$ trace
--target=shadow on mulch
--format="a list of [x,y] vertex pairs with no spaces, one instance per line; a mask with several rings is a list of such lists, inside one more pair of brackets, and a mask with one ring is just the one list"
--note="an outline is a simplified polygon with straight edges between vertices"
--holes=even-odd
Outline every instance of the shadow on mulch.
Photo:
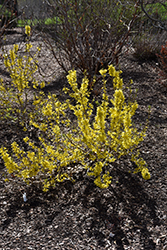
[[[46,227],[52,224],[52,221],[65,209],[69,210],[71,205],[76,205],[80,203],[82,207],[86,208],[87,210],[94,209],[93,217],[89,228],[88,237],[96,238],[100,247],[105,247],[104,241],[107,236],[99,229],[102,227],[102,223],[114,234],[109,237],[110,242],[116,241],[118,250],[124,249],[124,245],[129,245],[129,242],[125,233],[121,228],[127,226],[129,231],[133,234],[135,230],[140,230],[141,235],[139,240],[143,242],[144,249],[155,249],[155,244],[151,238],[151,233],[146,229],[151,220],[154,226],[160,225],[159,219],[156,215],[156,204],[155,200],[151,198],[143,187],[141,180],[137,176],[133,176],[126,172],[116,170],[115,174],[118,178],[118,182],[113,188],[112,184],[107,190],[101,190],[96,187],[92,179],[87,180],[88,177],[84,178],[82,175],[78,176],[75,185],[68,181],[56,186],[56,188],[49,191],[49,193],[44,193],[34,185],[35,186],[30,187],[27,193],[28,201],[23,204],[21,192],[14,197],[8,210],[6,212],[9,218],[2,223],[3,230],[8,227],[14,217],[17,216],[19,210],[24,210],[28,222],[30,219],[29,212],[31,208],[41,207],[46,214],[48,213],[48,217],[43,220]],[[48,210],[48,204],[54,203],[56,202],[56,208],[51,214]],[[42,224],[38,221],[36,224],[36,229],[42,228]],[[130,224],[126,225],[128,217],[131,220]],[[66,196],[62,199],[63,192]]]
[[0,68],[0,74],[1,76],[5,76],[10,78],[10,73],[5,70],[4,70]]
[[[153,226],[160,225],[160,222],[156,215],[156,202],[151,198],[149,196],[143,188],[141,182],[136,178],[125,172],[121,172],[117,171],[119,179],[119,184],[117,188],[108,187],[111,193],[112,191],[113,196],[109,198],[105,198],[106,200],[105,204],[101,203],[102,197],[96,196],[94,203],[94,207],[98,210],[98,213],[102,220],[109,222],[110,227],[114,229],[115,234],[114,238],[110,237],[110,241],[115,241],[119,247],[118,249],[124,249],[124,244],[128,245],[128,241],[125,234],[121,228],[124,223],[124,216],[119,215],[119,204],[122,203],[122,208],[124,213],[128,215],[134,223],[135,228],[141,229],[142,237],[144,243],[151,235],[147,229],[147,224],[148,220],[153,220]],[[88,203],[88,199],[89,195],[93,194],[94,191],[93,184],[87,186],[85,191],[84,204],[86,207]],[[96,223],[96,221],[93,221],[90,236],[93,234],[99,238],[103,241],[106,236],[101,234],[97,236],[97,232],[100,231],[93,230]],[[112,204],[113,210],[112,214],[107,215],[107,209],[110,204]],[[155,243],[150,239],[149,246],[155,249]],[[147,221],[145,216],[147,213]],[[145,208],[142,210],[143,205]],[[134,227],[130,228],[134,230]]]

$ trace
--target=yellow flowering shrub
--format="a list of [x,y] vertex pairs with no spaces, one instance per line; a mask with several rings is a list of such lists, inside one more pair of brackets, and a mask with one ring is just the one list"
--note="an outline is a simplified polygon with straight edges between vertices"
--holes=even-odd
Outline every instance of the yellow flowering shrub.
[[[112,163],[123,156],[128,155],[133,162],[137,165],[137,169],[131,170],[135,173],[140,172],[145,180],[151,178],[146,163],[140,156],[138,151],[136,150],[140,142],[144,140],[146,127],[139,133],[132,122],[132,118],[138,106],[137,102],[126,101],[123,91],[123,81],[120,77],[120,71],[116,71],[114,67],[110,65],[107,70],[100,70],[100,73],[103,77],[103,94],[101,102],[96,109],[96,114],[93,115],[94,106],[90,100],[90,94],[88,90],[89,81],[86,76],[82,79],[82,84],[78,88],[76,71],[69,71],[67,78],[72,91],[70,94],[70,99],[63,103],[58,100],[55,95],[48,95],[47,101],[37,97],[34,101],[33,105],[39,108],[39,117],[42,117],[41,122],[38,118],[35,122],[32,113],[30,123],[40,131],[39,136],[40,146],[36,146],[27,136],[24,140],[29,146],[30,150],[26,151],[22,150],[16,142],[12,143],[13,156],[10,156],[6,148],[2,147],[0,153],[4,161],[6,167],[9,173],[14,173],[17,177],[22,178],[27,183],[29,183],[39,176],[43,183],[43,190],[46,191],[57,182],[61,182],[67,179],[73,181],[73,174],[81,167],[87,170],[87,175],[94,177],[94,183],[101,188],[107,188],[111,182],[110,172],[104,170],[110,167]],[[108,73],[113,78],[114,93],[113,98],[109,99],[106,89],[106,82],[105,78]],[[68,116],[69,109],[72,111],[76,119],[70,120]],[[65,93],[69,92],[68,88],[64,88]],[[49,140],[44,136],[49,135]],[[71,102],[71,99],[76,101]]]
[[[13,47],[13,49],[9,50],[9,53],[4,53],[3,58],[4,56],[4,64],[10,74],[11,80],[11,85],[4,83],[2,79],[0,81],[0,120],[8,119],[15,120],[21,125],[26,126],[29,121],[29,115],[28,104],[33,91],[30,91],[30,83],[36,89],[39,85],[38,81],[34,80],[34,74],[37,69],[37,57],[39,49],[37,51],[32,57],[29,52],[32,46],[27,39],[23,53],[26,55],[20,57],[19,51],[19,47],[16,43]],[[26,32],[29,36],[30,32],[30,27],[26,25]],[[42,82],[41,87],[45,86],[44,82]],[[35,98],[35,91],[33,98]]]

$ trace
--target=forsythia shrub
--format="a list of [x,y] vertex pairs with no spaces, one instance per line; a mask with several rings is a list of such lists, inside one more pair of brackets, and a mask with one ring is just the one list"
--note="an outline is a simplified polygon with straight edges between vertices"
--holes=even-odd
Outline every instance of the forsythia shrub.
[[[4,53],[4,63],[10,75],[12,81],[10,85],[5,84],[1,78],[0,83],[0,120],[7,120],[12,119],[10,120],[16,121],[21,125],[26,127],[29,122],[30,111],[28,108],[29,102],[31,98],[32,94],[30,82],[35,90],[39,86],[38,82],[34,78],[34,74],[37,70],[37,55],[40,50],[39,46],[36,52],[32,57],[30,54],[30,50],[32,46],[28,39],[30,35],[31,30],[29,25],[25,27],[25,32],[27,35],[27,41],[25,45],[25,50],[23,51],[25,55],[21,57],[18,52],[19,47],[16,43],[13,48],[8,53]],[[43,81],[39,87],[45,87],[45,85]],[[36,98],[35,91],[33,98]]]
[[[123,90],[123,81],[120,77],[120,71],[116,71],[114,67],[110,65],[107,70],[100,70],[100,73],[103,77],[103,94],[101,102],[96,109],[96,115],[93,115],[94,107],[89,99],[90,95],[88,89],[89,82],[86,76],[83,78],[81,87],[78,87],[77,80],[76,71],[69,71],[67,78],[73,92],[69,94],[73,101],[68,100],[64,103],[59,102],[55,95],[49,94],[47,102],[42,102],[41,98],[34,100],[34,107],[40,103],[39,114],[42,118],[40,122],[34,120],[33,113],[30,123],[41,131],[39,138],[41,143],[39,147],[27,137],[23,139],[29,146],[30,150],[26,151],[22,150],[16,142],[12,143],[13,156],[9,154],[5,147],[0,148],[0,153],[3,159],[8,172],[13,174],[18,177],[23,179],[28,184],[36,179],[41,179],[43,183],[43,190],[46,191],[57,182],[61,182],[67,179],[73,181],[73,173],[80,167],[87,169],[87,175],[94,177],[94,183],[101,188],[107,188],[111,182],[111,177],[109,171],[105,172],[106,166],[110,167],[112,163],[123,156],[128,155],[133,162],[138,166],[132,171],[135,173],[140,172],[145,180],[149,179],[150,177],[146,162],[141,158],[137,149],[138,145],[145,138],[146,127],[139,133],[132,123],[132,118],[138,106],[137,102],[130,101],[126,102]],[[106,93],[106,74],[109,74],[113,79],[113,85],[115,92],[111,100]],[[70,109],[77,119],[73,121],[68,118],[68,113]],[[45,134],[49,134],[50,141],[45,138]],[[66,93],[70,91],[66,88],[64,90]]]

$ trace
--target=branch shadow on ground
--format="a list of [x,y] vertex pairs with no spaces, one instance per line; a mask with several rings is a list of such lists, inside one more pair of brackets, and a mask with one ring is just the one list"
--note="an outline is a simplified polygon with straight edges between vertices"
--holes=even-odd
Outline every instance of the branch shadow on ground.
[[[59,219],[63,217],[62,211],[70,211],[71,207],[77,206],[81,204],[81,209],[86,213],[85,218],[91,219],[89,227],[83,220],[85,230],[86,229],[88,238],[95,238],[98,243],[99,249],[104,249],[106,237],[111,245],[115,244],[117,250],[124,250],[125,246],[130,246],[129,238],[127,237],[127,233],[132,235],[137,233],[137,229],[140,231],[139,238],[139,243],[146,249],[156,249],[147,226],[151,223],[154,227],[161,223],[156,214],[156,202],[143,187],[143,184],[137,176],[133,176],[126,172],[116,170],[115,174],[118,176],[118,184],[112,185],[107,189],[100,189],[96,187],[92,179],[88,177],[86,178],[82,175],[79,176],[74,185],[70,181],[62,183],[55,188],[50,190],[48,193],[44,193],[35,187],[30,187],[29,193],[26,194],[29,198],[28,203],[24,204],[23,203],[22,193],[16,193],[13,199],[9,194],[10,204],[7,212],[7,217],[2,226],[4,231],[6,229],[17,215],[19,210],[23,210],[26,215],[26,220],[29,221],[31,217],[29,212],[31,208],[42,208],[42,213],[46,215],[43,223],[39,220],[35,222],[37,227],[46,227],[52,224],[53,220],[59,215]],[[50,212],[49,204],[54,204],[56,195],[56,207]],[[72,233],[73,228],[71,223],[68,230]],[[105,235],[107,231],[109,235]]]
[[[151,238],[151,233],[147,230],[147,225],[153,221],[153,226],[160,225],[160,221],[156,215],[156,207],[157,205],[154,199],[150,197],[146,190],[144,190],[142,184],[138,178],[134,177],[130,174],[125,172],[117,171],[117,174],[119,178],[119,184],[114,188],[110,185],[109,190],[111,197],[105,198],[102,191],[99,195],[95,195],[95,199],[91,206],[97,208],[97,213],[95,219],[92,223],[92,227],[89,234],[90,238],[93,235],[99,239],[99,244],[102,248],[104,240],[106,236],[100,232],[99,223],[97,222],[97,218],[105,223],[111,233],[116,235],[113,237],[109,237],[111,244],[114,240],[117,245],[117,250],[124,249],[124,245],[130,245],[124,230],[122,229],[128,221],[130,221],[127,227],[129,232],[133,235],[137,231],[135,230],[140,230],[140,243],[142,243],[145,249],[155,249],[155,244]],[[94,193],[95,188],[93,183],[88,185],[85,191],[84,205],[89,208],[89,199]]]

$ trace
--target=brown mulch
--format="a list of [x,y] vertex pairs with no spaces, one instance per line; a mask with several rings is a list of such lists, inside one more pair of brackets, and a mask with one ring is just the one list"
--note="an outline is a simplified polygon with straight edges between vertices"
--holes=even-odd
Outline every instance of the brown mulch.
[[[156,62],[138,62],[133,56],[131,51],[120,59],[120,67],[123,72],[122,76],[126,84],[133,78],[133,88],[138,90],[136,97],[139,107],[133,120],[138,124],[144,125],[148,115],[148,105],[151,105],[151,114],[149,120],[149,126],[147,132],[147,136],[144,141],[140,146],[141,155],[146,161],[151,174],[151,179],[147,181],[143,180],[140,174],[131,174],[125,171],[126,165],[131,163],[126,159],[115,164],[112,173],[113,180],[109,188],[102,190],[95,186],[92,179],[86,176],[86,173],[80,173],[75,176],[76,182],[73,184],[67,181],[61,184],[57,184],[55,188],[44,194],[37,185],[27,186],[20,181],[10,176],[11,182],[5,182],[4,177],[6,173],[2,160],[0,158],[0,249],[4,250],[13,249],[59,249],[63,250],[82,249],[89,250],[93,249],[100,250],[108,249],[113,250],[120,250],[124,249],[137,250],[163,250],[167,249],[167,87],[165,87],[158,82],[158,66]],[[21,143],[22,139],[25,135],[18,127],[6,124],[0,124],[0,145],[8,145],[16,140]],[[56,93],[60,91],[61,85],[57,81],[53,81],[50,90]],[[8,79],[7,73],[0,62],[0,70],[2,77]],[[13,39],[11,43],[18,38],[18,33],[6,39]],[[23,202],[23,193],[26,192],[27,202]],[[111,90],[108,86],[108,94]],[[50,68],[53,65],[48,64]]]

